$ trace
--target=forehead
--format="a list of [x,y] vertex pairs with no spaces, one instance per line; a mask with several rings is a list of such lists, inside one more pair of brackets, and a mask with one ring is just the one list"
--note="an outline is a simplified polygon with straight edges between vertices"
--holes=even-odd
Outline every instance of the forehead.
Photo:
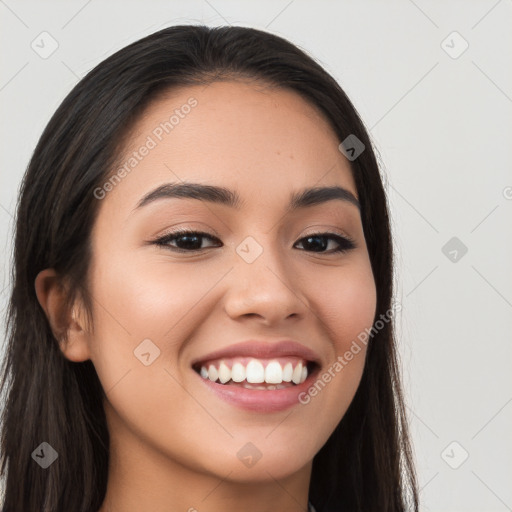
[[317,108],[293,91],[280,88],[269,88],[253,82],[241,81],[225,81],[170,90],[151,103],[132,129],[118,166],[127,169],[126,175],[108,196],[108,201],[122,202],[132,210],[142,196],[155,186],[186,181],[223,186],[236,189],[246,205],[261,207],[265,203],[287,199],[291,192],[305,187],[339,185],[357,195],[349,163],[338,149],[339,141],[329,124]]

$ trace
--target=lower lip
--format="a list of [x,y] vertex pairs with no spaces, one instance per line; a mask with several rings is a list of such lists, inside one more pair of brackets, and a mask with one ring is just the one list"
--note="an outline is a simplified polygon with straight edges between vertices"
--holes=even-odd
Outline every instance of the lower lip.
[[304,382],[298,385],[277,390],[263,390],[249,389],[236,386],[232,386],[215,383],[202,377],[195,372],[198,377],[207,387],[223,400],[242,409],[259,412],[273,412],[285,410],[295,405],[300,404],[298,396],[310,387],[318,371],[318,367],[312,374],[308,376]]

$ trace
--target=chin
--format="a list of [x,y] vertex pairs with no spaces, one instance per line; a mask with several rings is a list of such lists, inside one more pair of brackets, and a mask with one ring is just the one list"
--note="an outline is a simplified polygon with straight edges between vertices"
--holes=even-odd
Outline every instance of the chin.
[[[316,452],[312,448],[308,450],[302,445],[279,445],[281,439],[273,439],[271,435],[265,442],[262,435],[262,441],[257,440],[244,442],[236,441],[236,450],[226,448],[216,453],[208,454],[209,461],[217,461],[213,466],[210,462],[206,470],[219,478],[241,483],[249,483],[262,482],[277,479],[283,479],[292,475],[305,468],[312,460]],[[203,468],[206,465],[202,461]]]

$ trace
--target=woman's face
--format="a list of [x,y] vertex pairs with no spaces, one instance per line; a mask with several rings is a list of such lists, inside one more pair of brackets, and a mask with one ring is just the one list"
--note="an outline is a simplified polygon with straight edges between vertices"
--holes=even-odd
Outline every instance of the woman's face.
[[[295,92],[265,89],[250,82],[227,81],[175,90],[152,104],[135,127],[121,165],[127,164],[115,186],[107,185],[92,235],[93,258],[89,273],[94,306],[94,332],[83,339],[107,396],[105,405],[113,453],[143,467],[150,461],[163,467],[176,467],[241,482],[278,478],[309,469],[309,464],[344,415],[360,383],[366,351],[364,346],[341,370],[335,364],[361,332],[372,325],[376,308],[376,291],[357,204],[339,197],[292,206],[289,199],[307,189],[338,186],[358,198],[348,162],[338,148],[340,142],[321,115]],[[189,184],[223,188],[222,194],[211,188],[187,198],[187,189],[176,189],[174,198],[161,193],[142,199],[159,187]],[[200,235],[168,235],[178,229],[204,233]],[[313,397],[307,392],[318,380],[322,381]],[[237,196],[236,206],[225,200]],[[350,237],[352,246],[340,237]],[[308,377],[300,365],[307,365]]]

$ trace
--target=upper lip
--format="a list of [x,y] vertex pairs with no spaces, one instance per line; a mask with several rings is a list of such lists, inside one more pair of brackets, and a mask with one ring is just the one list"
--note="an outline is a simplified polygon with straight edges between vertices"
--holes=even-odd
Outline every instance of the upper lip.
[[192,362],[192,366],[205,361],[224,358],[245,357],[263,358],[268,359],[290,356],[298,357],[315,363],[320,364],[320,357],[314,350],[294,340],[287,339],[273,342],[266,341],[249,340],[233,344],[226,347],[209,353],[196,359]]

